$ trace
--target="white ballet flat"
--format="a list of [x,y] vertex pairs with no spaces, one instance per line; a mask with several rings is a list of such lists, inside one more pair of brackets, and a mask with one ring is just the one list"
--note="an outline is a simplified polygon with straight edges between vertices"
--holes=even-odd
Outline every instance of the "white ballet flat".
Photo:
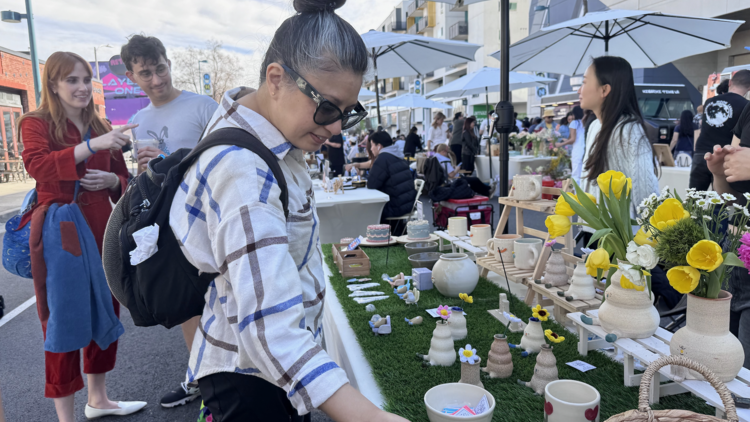
[[87,419],[94,419],[106,416],[120,416],[132,414],[144,408],[148,403],[140,401],[122,402],[123,401],[117,403],[119,408],[115,409],[97,409],[92,407],[87,404],[85,407],[85,415]]

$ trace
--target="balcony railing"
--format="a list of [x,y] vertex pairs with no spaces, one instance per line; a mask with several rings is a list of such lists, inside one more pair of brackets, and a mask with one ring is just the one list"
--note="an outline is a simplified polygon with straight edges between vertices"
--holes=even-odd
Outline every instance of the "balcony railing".
[[468,22],[464,21],[456,23],[448,28],[448,39],[453,40],[467,40],[469,31]]
[[410,16],[416,11],[424,8],[427,2],[428,1],[422,0],[413,0],[407,7],[407,15]]
[[388,23],[386,26],[386,32],[405,31],[407,29],[404,23],[402,22],[391,22],[393,23]]
[[416,35],[417,33],[417,24],[414,24],[407,29],[407,33],[411,35]]
[[457,0],[456,3],[451,6],[450,7],[450,11],[458,11],[463,12],[468,11],[468,6],[464,4],[462,0]]
[[416,25],[417,27],[417,33],[422,34],[426,29],[429,25],[429,21],[427,15],[418,21]]

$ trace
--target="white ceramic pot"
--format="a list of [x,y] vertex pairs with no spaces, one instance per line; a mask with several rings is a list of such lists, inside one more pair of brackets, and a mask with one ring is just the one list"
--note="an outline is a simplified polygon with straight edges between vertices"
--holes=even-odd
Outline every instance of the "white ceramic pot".
[[525,328],[519,347],[530,354],[539,353],[543,346],[547,344],[545,338],[544,332],[540,320],[532,317],[529,321],[528,325]]
[[599,392],[594,387],[582,382],[571,380],[557,380],[548,383],[544,389],[545,406],[544,407],[544,422],[553,422],[588,421],[596,422],[600,422],[599,409],[601,397]]
[[[732,296],[729,292],[721,291],[717,299],[707,299],[689,294],[687,304],[686,325],[675,333],[670,343],[670,350],[672,355],[682,355],[706,366],[724,382],[732,381],[738,374],[744,363],[744,353],[743,346],[737,338],[729,332],[730,304]],[[689,371],[693,378],[704,379],[701,375],[694,371]]]
[[456,307],[451,307],[451,314],[448,320],[451,330],[453,340],[455,341],[465,339],[468,333],[466,321],[462,308]]
[[[482,388],[471,384],[455,383],[448,383],[435,386],[426,392],[424,396],[424,401],[428,416],[430,422],[453,422],[457,421],[468,422],[491,422],[493,419],[493,414],[496,402],[492,394]],[[489,404],[489,409],[485,412],[479,415],[463,417],[448,415],[441,412],[446,407],[457,408],[468,406],[474,409],[485,394]]]
[[659,326],[660,318],[658,312],[654,306],[647,290],[639,291],[632,289],[625,289],[620,286],[621,271],[617,270],[612,277],[610,286],[605,291],[605,300],[600,307],[598,314],[600,324],[606,332],[617,335],[618,338],[631,338],[636,339],[647,338],[653,335]]
[[534,269],[541,254],[543,243],[542,239],[530,239],[522,238],[514,240],[514,263],[516,268],[529,270]]
[[466,217],[449,217],[448,222],[448,231],[449,235],[456,237],[463,237],[467,236],[467,221]]
[[471,294],[477,285],[479,277],[479,272],[475,263],[465,253],[449,253],[441,255],[439,259],[435,264],[432,271],[433,284],[442,295],[450,297],[458,298],[460,293]]
[[474,246],[485,246],[488,240],[492,237],[491,228],[489,224],[475,224],[470,227],[471,244]]
[[[521,235],[511,234],[506,234],[490,239],[486,243],[487,250],[493,252],[497,262],[501,262],[508,264],[512,264],[514,261],[513,255],[514,249],[514,241],[523,237]],[[501,260],[501,254],[502,256],[502,262]]]
[[515,175],[513,178],[513,190],[511,193],[511,197],[516,200],[529,201],[541,199],[542,187],[542,175]]
[[428,355],[424,355],[423,359],[434,366],[451,366],[457,360],[457,353],[455,349],[449,322],[441,320],[437,321],[435,330],[434,330]]

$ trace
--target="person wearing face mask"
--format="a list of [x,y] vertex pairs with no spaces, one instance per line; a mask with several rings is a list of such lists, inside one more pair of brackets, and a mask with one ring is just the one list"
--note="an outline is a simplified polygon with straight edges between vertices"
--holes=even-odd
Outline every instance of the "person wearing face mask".
[[[19,121],[19,139],[23,140],[25,148],[22,154],[26,170],[36,181],[37,205],[22,218],[19,228],[31,223],[30,248],[38,314],[46,337],[48,322],[63,323],[71,320],[68,316],[81,312],[69,330],[97,324],[89,312],[72,308],[65,311],[66,318],[60,319],[61,310],[51,315],[50,309],[65,307],[66,303],[60,303],[59,296],[47,295],[47,290],[56,280],[47,278],[46,258],[59,245],[53,244],[42,245],[46,210],[52,204],[68,204],[76,201],[101,252],[105,228],[112,209],[110,201],[117,202],[127,186],[128,172],[121,148],[130,142],[123,132],[138,125],[126,125],[114,131],[95,111],[92,92],[92,69],[84,59],[76,54],[67,52],[55,52],[46,60],[42,80],[42,102],[38,109],[24,115]],[[88,418],[110,415],[125,415],[136,412],[145,406],[146,402],[113,402],[108,397],[105,382],[106,373],[114,369],[117,351],[117,340],[103,349],[93,341],[83,349],[83,372],[87,374],[88,398],[85,413]],[[80,349],[59,354],[45,350],[45,397],[53,398],[59,422],[72,422],[76,420],[74,412],[75,392],[84,388],[80,365],[81,356]],[[61,253],[78,250],[73,256],[81,256],[77,232],[73,231],[76,241],[68,240],[60,222],[60,234],[63,244]],[[119,303],[111,297],[111,309],[108,300],[103,306],[119,317]],[[73,230],[86,230],[74,225]],[[54,327],[58,331],[63,327]]]
[[[186,172],[183,181],[187,188],[177,190],[169,213],[170,226],[176,238],[182,240],[181,249],[192,265],[205,272],[219,273],[206,294],[206,302],[190,355],[186,382],[198,381],[203,401],[216,421],[309,422],[312,409],[318,408],[337,421],[405,421],[378,408],[349,384],[346,374],[321,347],[322,315],[325,299],[325,279],[313,185],[306,167],[304,153],[317,151],[329,138],[357,125],[368,114],[357,99],[368,64],[368,51],[358,32],[335,12],[346,0],[296,0],[292,3],[297,13],[284,21],[274,34],[262,63],[258,90],[237,87],[225,93],[220,106],[209,123],[208,134],[223,128],[239,128],[252,134],[275,155],[287,185],[288,218],[282,201],[280,184],[264,160],[249,150],[232,146],[217,146],[206,150]],[[200,207],[200,217],[185,203]],[[389,136],[380,131],[370,137]]]

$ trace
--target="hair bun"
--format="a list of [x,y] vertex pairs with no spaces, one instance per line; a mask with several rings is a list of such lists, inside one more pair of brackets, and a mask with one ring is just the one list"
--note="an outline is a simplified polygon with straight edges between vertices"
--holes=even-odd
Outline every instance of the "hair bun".
[[346,2],[346,0],[293,0],[293,6],[296,11],[301,14],[305,14],[327,12],[333,13],[335,10],[343,6]]

